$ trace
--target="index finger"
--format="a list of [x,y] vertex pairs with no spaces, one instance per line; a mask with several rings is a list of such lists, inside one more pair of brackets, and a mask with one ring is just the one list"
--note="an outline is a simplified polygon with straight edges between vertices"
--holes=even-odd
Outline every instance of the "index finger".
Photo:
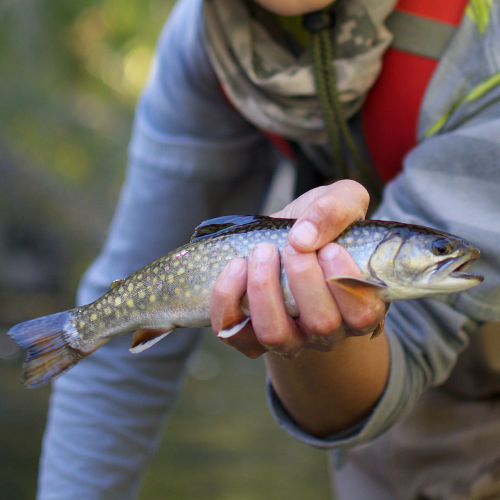
[[[345,289],[333,280],[328,283],[344,321],[351,331],[360,334],[372,332],[383,319],[387,310],[386,304],[378,297],[376,291],[369,286],[362,285],[358,287]],[[322,248],[318,254],[319,263],[327,280],[339,276],[363,277],[353,259],[347,251],[339,245],[332,243]]]
[[365,188],[360,184],[351,180],[342,180],[327,186],[323,186],[309,191],[292,202],[274,216],[293,218],[298,218],[289,235],[289,242],[297,250],[301,252],[311,252],[317,250],[333,240],[350,224],[364,217],[368,208],[369,196]]

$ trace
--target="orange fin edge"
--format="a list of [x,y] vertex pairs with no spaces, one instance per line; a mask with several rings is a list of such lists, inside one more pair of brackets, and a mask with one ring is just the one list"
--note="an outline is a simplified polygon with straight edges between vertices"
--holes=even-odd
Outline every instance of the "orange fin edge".
[[371,280],[368,280],[361,278],[346,276],[335,276],[327,278],[327,281],[336,285],[340,287],[355,296],[362,297],[363,290],[367,287],[378,289],[384,288],[387,286],[381,281],[379,282]]
[[372,340],[379,336],[382,332],[383,332],[385,323],[385,319],[383,319],[377,326],[373,331],[371,335],[370,340]]
[[131,346],[129,349],[132,353],[136,354],[142,352],[147,349],[151,347],[164,338],[173,330],[155,329],[139,329],[134,333]]

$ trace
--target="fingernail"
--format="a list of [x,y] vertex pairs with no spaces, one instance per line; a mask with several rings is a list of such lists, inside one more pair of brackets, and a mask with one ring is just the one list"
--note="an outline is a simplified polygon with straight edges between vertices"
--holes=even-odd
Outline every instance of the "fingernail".
[[260,261],[258,262],[263,262],[267,261],[272,257],[274,249],[273,245],[264,243],[258,245],[253,249],[252,254],[255,260]]
[[333,261],[338,257],[339,253],[339,249],[338,245],[334,244],[327,244],[321,251],[321,258],[328,261]]
[[318,231],[315,225],[308,221],[303,221],[293,226],[291,233],[291,240],[300,246],[307,247],[314,246],[317,240],[318,236]]
[[245,263],[246,262],[242,259],[237,258],[230,261],[226,268],[226,272],[227,276],[235,276],[239,275],[242,271],[244,267]]

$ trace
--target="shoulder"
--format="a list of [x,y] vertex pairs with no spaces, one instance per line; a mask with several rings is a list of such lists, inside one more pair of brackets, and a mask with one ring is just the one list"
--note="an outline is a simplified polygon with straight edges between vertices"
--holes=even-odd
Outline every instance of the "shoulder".
[[470,2],[466,9],[461,23],[442,57],[429,86],[423,103],[419,126],[419,135],[421,139],[443,132],[453,130],[467,122],[470,117],[478,116],[478,112],[488,119],[488,110],[493,109],[491,105],[497,102],[500,92],[500,57],[497,49],[500,41],[500,1],[483,2]]
[[203,21],[203,0],[180,0],[175,5],[161,33],[157,48],[155,64],[162,74],[170,78],[190,74],[195,74],[204,81],[211,80],[215,81],[215,75],[210,65],[206,50]]

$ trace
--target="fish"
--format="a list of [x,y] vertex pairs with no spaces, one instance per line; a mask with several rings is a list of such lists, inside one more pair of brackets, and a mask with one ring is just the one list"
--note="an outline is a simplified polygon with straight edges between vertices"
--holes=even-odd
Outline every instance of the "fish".
[[[256,215],[231,215],[208,220],[199,225],[188,243],[173,250],[125,278],[114,281],[108,292],[90,304],[23,322],[14,326],[7,332],[16,343],[27,351],[20,380],[29,388],[38,387],[66,371],[117,335],[133,332],[131,352],[138,353],[151,347],[178,327],[210,327],[210,295],[218,276],[229,261],[237,257],[246,259],[257,244],[264,242],[272,243],[280,252],[288,242],[288,234],[295,220]],[[480,257],[480,251],[469,242],[459,237],[427,227],[390,221],[359,220],[348,227],[334,240],[348,251],[360,269],[362,277],[336,276],[326,279],[355,293],[361,285],[373,288],[381,299],[388,304],[395,301],[463,291],[481,283],[483,276],[464,272]],[[287,312],[295,318],[299,311],[289,287],[285,267],[281,266],[280,280]],[[242,299],[242,309],[247,317],[241,322],[218,335],[227,338],[239,331],[250,319],[248,309]]]

